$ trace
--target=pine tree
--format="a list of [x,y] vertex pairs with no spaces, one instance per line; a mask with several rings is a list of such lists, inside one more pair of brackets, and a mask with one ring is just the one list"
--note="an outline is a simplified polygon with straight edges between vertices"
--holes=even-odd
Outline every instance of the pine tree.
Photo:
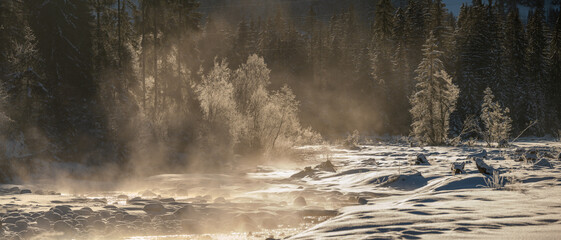
[[544,20],[543,9],[537,8],[533,14],[529,14],[530,16],[527,28],[528,44],[526,52],[526,68],[528,71],[528,81],[525,86],[526,98],[526,107],[525,122],[531,122],[537,120],[538,122],[529,132],[536,135],[542,135],[545,133],[546,123],[546,106],[544,94],[545,94],[546,74],[547,65],[546,56],[546,46],[547,48],[544,26]]
[[489,145],[492,143],[496,143],[500,144],[501,142],[508,141],[509,136],[510,136],[512,120],[508,115],[510,111],[509,108],[502,108],[500,104],[494,101],[494,96],[492,91],[488,86],[484,93],[483,103],[481,107],[481,113],[480,117],[485,127],[484,136],[485,139]]
[[[84,0],[71,1],[53,0],[54,1],[39,2],[31,1],[27,2],[29,9],[30,25],[38,40],[37,48],[45,63],[45,88],[49,90],[52,96],[49,100],[50,113],[54,118],[54,122],[49,124],[49,136],[55,136],[63,145],[73,147],[72,141],[76,136],[99,138],[98,129],[104,125],[96,112],[98,106],[93,106],[97,91],[97,85],[92,75],[92,20],[88,3]],[[89,145],[94,149],[94,145]]]
[[396,12],[393,20],[394,24],[392,35],[393,35],[393,53],[392,60],[393,64],[394,80],[397,91],[393,94],[392,98],[395,103],[393,111],[397,119],[391,122],[394,123],[401,133],[405,133],[409,130],[410,122],[410,114],[402,114],[411,108],[408,98],[412,93],[414,82],[411,78],[410,71],[409,60],[407,55],[408,51],[406,27],[406,20],[404,12],[400,7]]
[[526,98],[524,97],[526,93],[524,85],[526,84],[526,67],[525,60],[527,43],[523,25],[519,17],[519,13],[518,9],[513,9],[508,13],[505,25],[504,38],[502,42],[502,47],[503,47],[501,60],[503,58],[502,69],[502,77],[505,82],[504,88],[506,93],[506,99],[502,99],[512,111],[513,121],[513,129],[516,131],[522,131],[526,124],[526,119],[523,119],[525,112],[524,102]]
[[[376,88],[377,94],[383,96],[379,99],[381,100],[385,115],[391,114],[391,111],[389,103],[391,100],[389,99],[397,89],[399,87],[393,79],[392,74],[393,65],[392,62],[392,41],[393,15],[394,9],[390,0],[382,0],[377,3],[375,17],[373,26],[372,53],[372,62],[373,76]],[[387,116],[390,118],[387,122],[391,122],[395,116]]]
[[[549,70],[550,92],[549,90],[550,96],[549,103],[553,105],[554,110],[557,114],[557,119],[561,119],[561,104],[559,104],[561,101],[561,66],[561,46],[561,15],[559,15],[557,19],[550,44],[549,60]],[[552,126],[559,128],[559,123],[557,126]]]
[[457,55],[455,79],[460,89],[458,112],[461,123],[466,117],[477,115],[480,110],[479,104],[482,100],[485,87],[489,85],[493,86],[497,85],[498,77],[497,57],[500,53],[498,48],[496,30],[492,28],[494,19],[493,14],[492,7],[483,5],[481,1],[474,1],[473,6],[463,6],[458,20],[458,28],[456,34],[456,55]]
[[417,83],[416,87],[416,91],[411,98],[411,103],[412,107],[410,111],[413,119],[412,128],[412,135],[416,137],[418,141],[425,144],[434,145],[444,144],[447,139],[449,127],[449,115],[454,111],[459,92],[458,88],[452,83],[452,79],[445,71],[441,60],[442,52],[437,50],[436,39],[432,33],[423,48],[423,60],[419,65],[416,71],[417,75],[416,79]]
[[37,49],[37,42],[34,34],[30,27],[26,25],[23,28],[24,37],[22,42],[12,41],[12,47],[9,53],[7,63],[9,74],[6,83],[9,87],[9,92],[11,103],[11,115],[13,119],[17,119],[20,125],[20,129],[24,129],[32,124],[37,124],[38,117],[42,116],[41,111],[35,111],[35,109],[43,109],[43,105],[47,98],[49,92],[42,83],[45,77],[43,73],[43,61]]

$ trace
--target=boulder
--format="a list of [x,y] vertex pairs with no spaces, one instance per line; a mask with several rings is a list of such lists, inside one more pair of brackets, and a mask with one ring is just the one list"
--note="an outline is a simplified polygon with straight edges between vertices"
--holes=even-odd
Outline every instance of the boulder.
[[193,206],[189,205],[186,205],[176,210],[173,214],[176,218],[181,219],[188,219],[195,218],[196,212],[195,208]]
[[535,164],[534,162],[534,166],[540,166],[552,168],[554,167],[552,165],[547,159],[543,158],[542,159],[538,161]]
[[100,220],[98,220],[94,221],[91,225],[93,228],[94,229],[100,231],[104,231],[106,227],[105,223],[104,222]]
[[22,189],[20,192],[20,194],[31,194],[32,193],[31,190],[27,189]]
[[328,160],[314,167],[315,170],[322,171],[332,172],[336,172],[335,166],[331,163],[332,162]]
[[147,214],[158,215],[165,214],[166,210],[166,209],[162,204],[158,203],[150,203],[146,205],[145,205],[143,209]]
[[119,195],[116,197],[118,200],[128,200],[128,196],[123,194]]
[[22,220],[18,220],[15,224],[17,228],[18,232],[20,232],[27,229],[28,227],[28,223],[26,221]]
[[87,207],[84,207],[78,210],[72,211],[78,215],[84,216],[88,216],[92,214],[93,214],[93,210],[91,208]]
[[479,172],[486,175],[493,175],[493,173],[494,169],[485,163],[482,158],[477,157],[477,158],[474,159],[474,161]]
[[464,169],[465,165],[465,162],[454,162],[451,164],[451,168],[452,172],[454,175],[459,174],[464,174],[466,173]]
[[537,150],[533,149],[531,149],[522,155],[522,160],[528,163],[533,162],[538,160],[538,155]]
[[50,209],[53,210],[59,210],[61,214],[61,215],[65,215],[73,211],[71,209],[69,206],[63,205],[57,205],[59,206],[55,206],[54,209]]
[[48,218],[44,217],[39,217],[39,219],[38,217],[36,221],[37,223],[37,227],[42,228],[50,228],[51,226],[51,222]]
[[61,215],[53,211],[47,211],[46,213],[45,211],[44,217],[51,221],[57,221],[62,219]]
[[308,205],[307,204],[307,203],[304,197],[300,196],[298,197],[293,201],[293,205],[296,206],[300,207]]
[[430,165],[429,161],[428,160],[425,155],[421,153],[422,154],[418,154],[416,158],[413,160],[411,162],[412,165]]
[[53,226],[54,231],[61,232],[67,234],[75,232],[75,230],[68,222],[61,220],[57,221],[56,221]]
[[358,204],[362,205],[366,205],[368,202],[365,198],[361,197],[359,197],[358,200]]
[[290,178],[295,179],[300,179],[306,177],[310,177],[314,176],[317,171],[318,170],[315,170],[310,167],[305,167],[305,169],[304,170],[292,175]]

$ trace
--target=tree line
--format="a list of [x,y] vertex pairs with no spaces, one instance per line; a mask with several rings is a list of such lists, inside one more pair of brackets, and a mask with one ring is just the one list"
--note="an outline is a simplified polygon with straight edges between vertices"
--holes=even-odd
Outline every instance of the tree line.
[[[431,136],[452,136],[460,134],[466,119],[480,115],[486,88],[490,88],[501,106],[509,108],[513,131],[518,132],[537,119],[527,134],[546,135],[560,128],[561,108],[561,57],[560,50],[561,26],[558,9],[544,9],[542,1],[533,1],[527,19],[521,19],[515,1],[475,1],[462,6],[457,17],[448,12],[441,0],[413,0],[395,7],[390,0],[378,0],[371,18],[359,17],[360,8],[339,9],[335,12],[320,12],[313,4],[305,16],[290,16],[281,7],[272,15],[257,17],[242,17],[240,22],[233,24],[211,12],[202,15],[197,0],[153,0],[149,1],[109,0],[46,1],[6,0],[0,2],[0,76],[2,84],[2,136],[24,142],[28,152],[53,154],[96,164],[105,159],[124,161],[149,146],[159,146],[165,152],[181,151],[190,152],[218,142],[232,153],[260,153],[279,146],[279,142],[291,143],[315,136],[309,126],[328,138],[337,138],[356,129],[365,134],[410,134],[414,128],[414,103],[424,71],[419,70],[427,56],[427,46],[439,55],[439,69],[428,76],[443,87],[457,86],[457,106],[448,113],[438,112],[438,124],[451,130]],[[436,84],[429,94],[433,95],[440,90]]]

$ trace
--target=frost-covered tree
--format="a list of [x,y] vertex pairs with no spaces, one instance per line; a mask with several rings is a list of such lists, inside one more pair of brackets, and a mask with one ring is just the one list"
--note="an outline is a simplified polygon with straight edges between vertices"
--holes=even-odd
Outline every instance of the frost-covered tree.
[[49,93],[41,81],[44,80],[43,67],[43,61],[38,52],[36,38],[33,32],[29,26],[23,26],[23,40],[19,41],[13,40],[11,50],[8,54],[8,73],[7,85],[10,96],[12,115],[24,128],[26,124],[32,124],[37,119],[39,112],[33,111],[36,108],[41,108],[42,102],[46,101],[46,95]]
[[436,39],[432,33],[423,48],[423,59],[416,70],[417,78],[416,91],[411,98],[412,107],[410,111],[413,119],[412,128],[412,135],[416,137],[418,141],[425,144],[434,145],[444,144],[447,140],[449,125],[449,119],[450,113],[454,111],[459,92],[458,88],[452,83],[452,79],[445,71],[441,60],[442,52],[437,50]]
[[494,100],[495,97],[491,89],[488,86],[484,92],[484,97],[480,117],[483,122],[485,126],[485,130],[483,133],[484,137],[488,144],[495,143],[500,143],[503,141],[507,141],[509,138],[512,126],[512,120],[508,115],[510,111],[509,108],[502,108],[500,104]]

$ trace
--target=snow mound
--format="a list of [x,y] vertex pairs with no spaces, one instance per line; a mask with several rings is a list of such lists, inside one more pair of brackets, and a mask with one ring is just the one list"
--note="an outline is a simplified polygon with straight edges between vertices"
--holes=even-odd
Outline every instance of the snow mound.
[[420,172],[414,172],[399,174],[390,175],[374,178],[376,179],[371,179],[367,182],[377,184],[382,187],[388,187],[400,190],[406,190],[404,191],[413,190],[427,185],[428,181]]
[[[472,189],[479,188],[486,185],[485,181],[485,177],[479,176],[469,176],[471,177],[462,178],[458,180],[450,181],[447,182],[439,187],[436,188],[435,191],[444,191],[455,190]],[[454,178],[452,179],[456,179],[458,178]]]

